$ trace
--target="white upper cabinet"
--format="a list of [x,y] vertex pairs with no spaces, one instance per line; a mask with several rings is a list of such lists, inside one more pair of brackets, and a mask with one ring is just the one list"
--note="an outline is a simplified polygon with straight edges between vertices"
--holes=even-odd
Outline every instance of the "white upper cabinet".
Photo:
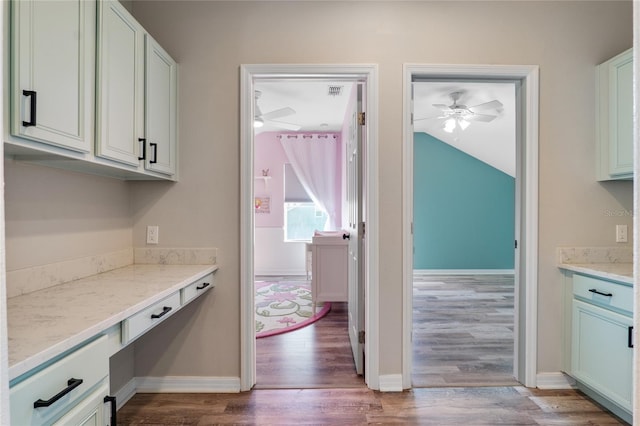
[[117,0],[104,0],[99,3],[98,20],[98,101],[96,155],[111,160],[137,167],[141,172],[157,176],[174,177],[176,170],[177,117],[176,108],[177,78],[177,64],[155,41]]
[[96,155],[127,164],[137,166],[140,162],[144,132],[143,125],[144,67],[144,30],[118,1],[104,1],[99,4],[98,19],[98,91],[97,95],[98,113],[96,123],[97,132]]
[[147,147],[145,166],[148,170],[171,175],[176,173],[177,113],[177,64],[148,33],[146,37],[145,110],[145,131]]
[[631,48],[597,67],[597,115],[596,119],[597,159],[597,180],[633,179],[633,56]]
[[95,2],[80,0],[52,1],[23,0],[11,2],[11,119],[10,127],[12,135],[81,152],[90,152],[93,141],[94,99],[95,26],[96,16]]

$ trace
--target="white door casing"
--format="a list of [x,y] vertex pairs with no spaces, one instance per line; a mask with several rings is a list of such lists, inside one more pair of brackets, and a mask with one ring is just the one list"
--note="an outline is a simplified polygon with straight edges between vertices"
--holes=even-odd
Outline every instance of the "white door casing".
[[241,65],[240,134],[241,175],[240,180],[241,203],[240,208],[241,233],[240,250],[241,346],[240,384],[243,391],[251,390],[256,380],[256,365],[254,301],[253,283],[254,277],[253,239],[254,227],[254,183],[253,174],[254,140],[253,120],[254,116],[254,81],[260,79],[307,79],[346,80],[364,82],[366,87],[366,98],[367,124],[364,129],[364,137],[367,142],[367,153],[363,179],[366,190],[364,197],[366,204],[362,210],[366,213],[367,237],[361,257],[367,266],[365,273],[365,332],[367,336],[364,349],[367,354],[364,367],[365,373],[365,381],[370,389],[379,389],[378,294],[378,196],[377,116],[378,108],[378,66],[373,64],[358,65],[286,64],[256,64],[254,65]]
[[411,388],[412,352],[413,256],[413,163],[412,84],[415,78],[461,79],[497,79],[518,81],[516,99],[518,112],[517,125],[517,169],[519,174],[516,179],[520,186],[516,190],[516,234],[519,238],[516,254],[515,343],[514,372],[516,379],[528,387],[536,387],[537,361],[537,301],[538,189],[538,66],[524,65],[519,66],[499,65],[445,65],[405,64],[403,75],[403,357],[403,388]]

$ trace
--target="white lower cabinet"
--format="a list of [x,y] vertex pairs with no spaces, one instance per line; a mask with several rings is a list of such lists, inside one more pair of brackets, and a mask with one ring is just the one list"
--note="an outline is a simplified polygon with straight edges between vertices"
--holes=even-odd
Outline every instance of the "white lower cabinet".
[[107,346],[108,342],[107,336],[101,336],[34,374],[15,384],[10,389],[11,424],[16,425],[44,425],[48,424],[71,425],[96,424],[105,425],[110,424],[110,417],[106,415],[105,404],[110,405],[104,399],[108,396],[109,366]]
[[629,302],[623,299],[614,299],[618,296],[627,294],[632,288],[624,285],[577,275],[574,274],[572,312],[571,375],[577,380],[579,387],[620,416],[629,421],[632,410],[633,321],[632,314],[620,308],[620,304]]

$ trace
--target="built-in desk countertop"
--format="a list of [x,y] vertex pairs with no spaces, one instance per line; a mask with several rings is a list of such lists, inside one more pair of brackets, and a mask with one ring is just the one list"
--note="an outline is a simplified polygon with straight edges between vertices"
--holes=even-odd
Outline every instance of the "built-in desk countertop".
[[217,265],[140,265],[136,264],[58,285],[7,300],[9,369],[9,376],[11,380],[49,361],[81,343],[104,332],[123,320],[211,273],[217,270]]
[[557,266],[562,269],[603,279],[616,281],[628,284],[633,285],[633,263],[588,263],[582,264],[562,263]]

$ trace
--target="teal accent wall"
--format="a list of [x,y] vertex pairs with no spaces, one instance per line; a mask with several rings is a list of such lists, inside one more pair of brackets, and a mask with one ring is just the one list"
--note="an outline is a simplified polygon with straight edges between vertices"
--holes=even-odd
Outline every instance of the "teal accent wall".
[[414,269],[514,269],[515,178],[425,133],[414,133]]

